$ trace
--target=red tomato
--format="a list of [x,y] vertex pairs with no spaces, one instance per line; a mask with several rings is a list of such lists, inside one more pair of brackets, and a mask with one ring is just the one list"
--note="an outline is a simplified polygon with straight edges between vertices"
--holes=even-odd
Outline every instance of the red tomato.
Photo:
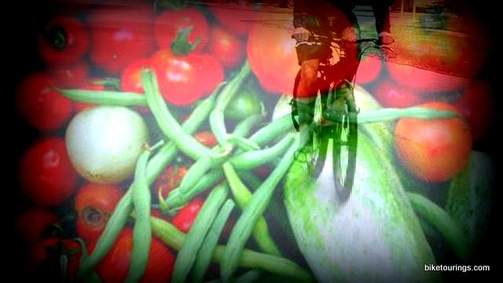
[[54,67],[49,70],[51,74],[54,79],[56,86],[62,88],[79,88],[87,83],[88,75],[88,66],[84,61],[80,61],[74,64],[66,65],[59,65]]
[[392,107],[401,108],[413,106],[420,103],[420,99],[414,91],[403,86],[399,85],[392,81],[386,80],[382,80],[376,88],[375,93],[376,99],[385,107]]
[[493,111],[493,106],[494,102],[491,96],[491,87],[486,81],[473,81],[463,92],[463,96],[457,101],[455,105],[464,116],[466,118],[471,130],[474,140],[481,140],[487,133],[491,124],[491,118]]
[[29,243],[33,243],[41,239],[48,228],[52,225],[58,222],[58,217],[53,213],[47,209],[37,208],[34,207],[24,212],[17,217],[16,223],[17,229],[22,238]]
[[[131,229],[125,228],[120,234],[113,247],[97,267],[97,272],[103,283],[117,283],[122,282],[126,279],[129,268],[132,248],[133,244],[133,234]],[[175,258],[169,248],[162,243],[158,238],[153,237],[151,244],[148,262],[141,282],[147,282],[151,283],[160,282],[170,282],[172,272]]]
[[141,59],[136,61],[135,61],[130,64],[126,67],[122,73],[121,80],[121,91],[140,93],[144,93],[141,75],[143,69],[149,68],[151,64],[149,59]]
[[178,213],[174,216],[172,220],[172,224],[182,232],[187,233],[190,229],[202,206],[203,206],[204,202],[201,198],[196,198],[189,203],[178,211]]
[[374,56],[365,56],[360,62],[356,73],[355,78],[357,84],[367,84],[372,82],[377,79],[377,78],[381,72],[382,68],[382,62],[378,57]]
[[119,186],[95,184],[90,183],[80,188],[75,198],[74,208],[77,214],[76,230],[78,235],[87,242],[92,242],[98,239],[105,227],[110,216],[113,212],[117,203],[119,202],[123,194]]
[[152,24],[151,22],[152,14],[150,10],[141,8],[139,9],[102,9],[94,11],[89,17],[89,22],[91,29],[91,36],[92,40],[91,51],[91,59],[95,64],[111,74],[115,74],[119,73],[129,64],[138,59],[147,57],[153,49]]
[[243,44],[240,39],[236,36],[228,32],[224,29],[220,27],[214,26],[211,30],[209,48],[209,52],[215,56],[222,64],[225,68],[233,68],[239,65],[242,61],[244,57],[244,48]]
[[154,33],[159,49],[171,48],[172,44],[181,30],[187,28],[191,28],[188,40],[190,44],[196,44],[194,51],[202,51],[205,47],[208,41],[209,30],[207,20],[201,12],[194,8],[188,8],[181,10],[167,10],[158,16],[154,24]]
[[161,50],[154,55],[152,59],[152,65],[156,73],[161,92],[166,101],[177,106],[183,106],[191,104],[200,98],[210,93],[223,79],[223,69],[220,63],[212,56],[205,54],[191,54],[184,56],[175,56],[168,50]]
[[21,83],[18,89],[17,100],[17,105],[22,116],[27,120],[30,125],[39,130],[48,131],[60,128],[70,117],[72,113],[72,102],[54,89],[54,81],[47,74],[41,73],[35,73],[25,78]]
[[76,183],[78,176],[71,164],[68,157],[65,145],[64,140],[60,138],[45,138],[35,144],[27,150],[21,159],[19,173],[24,194],[37,204],[44,206],[56,206],[61,204],[74,192]]
[[[90,79],[83,83],[84,84],[80,87],[83,89],[92,90],[105,90],[105,86],[103,84],[95,83],[92,82],[93,79]],[[82,102],[78,102],[74,101],[73,104],[75,111],[79,112],[94,106],[96,105],[88,103]]]
[[[464,121],[458,118],[428,120],[424,119],[403,118],[398,121],[395,130],[395,146],[400,159],[407,169],[414,175],[422,180],[430,182],[440,182],[448,180],[465,168],[469,159],[472,143],[470,131]],[[447,103],[435,102],[420,105],[420,106],[440,110],[446,110],[455,111],[457,109]]]
[[225,7],[219,6],[211,6],[210,9],[213,14],[221,25],[225,27],[230,31],[237,35],[243,36],[247,34],[250,29],[253,22],[256,17],[256,11],[250,10],[250,7],[242,6],[238,5],[226,5]]
[[65,64],[77,62],[88,49],[89,41],[88,31],[78,19],[71,17],[65,17],[61,16],[55,18],[48,24],[43,33],[38,39],[38,45],[41,56],[48,64]]
[[180,183],[187,171],[187,168],[184,166],[168,166],[164,172],[159,176],[156,182],[154,187],[156,191],[154,193],[158,195],[160,191],[163,198],[166,198],[171,191],[179,186]]
[[252,70],[265,90],[276,94],[291,93],[293,88],[295,78],[299,69],[295,47],[295,40],[291,38],[290,32],[285,28],[276,27],[260,23],[252,25],[249,35],[247,46],[247,51],[249,63]]
[[216,146],[218,143],[215,136],[209,131],[201,131],[195,134],[196,141],[197,140],[202,144],[210,148]]

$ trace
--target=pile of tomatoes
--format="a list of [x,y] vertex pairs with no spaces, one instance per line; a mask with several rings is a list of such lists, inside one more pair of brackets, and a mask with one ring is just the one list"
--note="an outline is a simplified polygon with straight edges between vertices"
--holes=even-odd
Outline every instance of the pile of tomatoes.
[[[218,85],[232,74],[247,60],[264,96],[262,100],[276,101],[279,95],[290,93],[299,67],[289,28],[260,24],[261,16],[249,8],[230,9],[211,6],[153,10],[150,6],[141,4],[116,7],[101,6],[70,15],[57,15],[50,20],[37,38],[39,55],[47,66],[46,70],[27,75],[20,83],[17,92],[17,106],[22,117],[31,127],[39,131],[42,137],[26,150],[19,161],[19,174],[23,195],[33,205],[17,216],[17,229],[29,248],[27,267],[31,273],[54,255],[64,255],[68,260],[68,274],[75,274],[81,249],[74,237],[82,239],[91,250],[126,188],[124,184],[99,184],[86,182],[74,169],[69,159],[62,132],[74,114],[94,106],[71,101],[60,94],[57,88],[73,88],[99,90],[113,89],[142,95],[141,70],[147,67],[155,70],[162,95],[169,105],[183,110],[210,94]],[[407,168],[420,180],[434,182],[443,182],[453,177],[466,164],[472,145],[472,135],[475,140],[483,138],[488,129],[491,110],[490,87],[483,81],[467,81],[414,68],[385,62],[371,56],[363,58],[355,82],[369,89],[384,107],[408,107],[422,104],[436,109],[455,109],[466,117],[468,124],[457,119],[438,121],[403,119],[395,126],[396,148]],[[132,230],[126,227],[113,248],[96,270],[104,282],[120,282],[126,277],[132,242]],[[143,282],[167,282],[171,275],[168,262],[174,263],[175,253],[154,237],[151,248],[151,255]],[[172,216],[162,215],[154,210],[155,214],[168,220],[182,231],[187,232],[203,203],[203,198],[197,198]],[[187,170],[186,165],[168,167],[152,188],[154,194],[166,195],[177,186]],[[201,131],[195,135],[200,142],[211,147],[217,143],[211,132]],[[261,101],[245,103],[244,110],[259,107]],[[236,109],[235,115],[246,115],[246,111]],[[291,17],[280,21],[290,26]],[[468,126],[472,134],[466,134]]]

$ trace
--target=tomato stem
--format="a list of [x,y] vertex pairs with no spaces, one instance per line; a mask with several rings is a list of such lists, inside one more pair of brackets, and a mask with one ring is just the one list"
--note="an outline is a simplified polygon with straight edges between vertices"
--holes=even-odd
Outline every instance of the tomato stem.
[[194,27],[190,26],[185,28],[181,28],[178,32],[175,39],[171,45],[172,52],[176,55],[186,55],[193,51],[201,41],[200,38],[195,39],[194,43],[189,42],[188,36],[189,36],[193,28]]
[[44,39],[45,38],[51,45],[51,46],[60,51],[64,50],[67,46],[67,34],[65,29],[61,26],[52,26],[48,28],[43,32]]

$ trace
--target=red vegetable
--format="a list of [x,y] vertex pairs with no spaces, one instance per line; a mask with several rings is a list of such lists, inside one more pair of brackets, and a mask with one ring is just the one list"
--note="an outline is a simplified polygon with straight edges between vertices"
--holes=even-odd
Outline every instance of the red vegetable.
[[403,86],[399,85],[392,81],[387,80],[383,80],[377,85],[375,92],[376,99],[385,107],[394,107],[401,108],[413,106],[420,103],[420,99],[417,95],[416,92],[410,89]]
[[378,57],[374,56],[365,56],[359,64],[355,77],[357,84],[367,84],[372,82],[376,80],[380,74],[382,69],[382,65],[383,65],[381,61]]
[[156,181],[154,188],[155,188],[155,192],[156,196],[160,190],[162,197],[166,198],[171,191],[179,186],[180,183],[187,171],[187,168],[184,166],[168,166],[164,172],[160,175]]
[[[395,130],[395,144],[398,155],[404,166],[414,175],[422,180],[430,182],[439,182],[446,181],[464,169],[468,161],[471,150],[472,142],[471,135],[468,127],[464,121],[458,118],[440,119],[431,120],[410,118],[403,118],[398,121]],[[439,102],[432,102],[419,106],[440,110],[457,111],[452,105]]]
[[172,220],[172,224],[182,232],[187,233],[190,229],[201,208],[204,202],[201,198],[196,198],[189,203],[178,211],[178,213],[174,216]]
[[211,30],[209,48],[209,52],[215,56],[222,64],[225,68],[233,68],[239,65],[242,61],[244,57],[244,48],[243,44],[240,39],[236,36],[230,33],[225,29],[221,27],[214,26]]
[[78,176],[71,164],[68,157],[65,145],[64,140],[60,138],[46,138],[38,142],[28,149],[21,159],[19,171],[23,193],[35,203],[44,206],[56,206],[60,205],[74,192],[76,183]]
[[121,80],[121,90],[127,92],[144,93],[142,82],[141,73],[143,69],[151,67],[150,60],[146,59],[141,59],[136,61],[135,61],[130,64],[126,67],[122,73]]
[[207,46],[209,30],[207,21],[203,14],[194,8],[188,8],[181,10],[167,10],[157,17],[154,24],[154,33],[159,49],[171,48],[172,44],[181,30],[189,28],[192,30],[189,32],[188,43],[195,45],[194,51],[201,51]]
[[55,85],[53,79],[45,73],[36,73],[30,75],[23,80],[18,88],[17,103],[20,113],[27,121],[32,126],[37,129],[45,131],[55,130],[61,127],[70,117],[72,113],[72,102],[63,96],[54,89]]
[[91,59],[95,64],[111,74],[115,74],[119,73],[129,64],[138,59],[148,57],[153,48],[152,22],[151,24],[152,12],[146,8],[131,9],[127,8],[125,9],[102,9],[94,11],[89,17],[88,21],[91,28],[91,36],[92,40],[91,51]]
[[110,216],[113,212],[117,203],[119,202],[123,194],[121,190],[118,186],[110,185],[103,185],[90,183],[80,188],[75,198],[75,203],[74,208],[77,215],[76,229],[78,236],[88,242],[92,242],[98,239],[105,227]]
[[38,45],[41,56],[46,62],[52,65],[73,63],[78,61],[88,49],[89,41],[89,35],[87,30],[83,24],[76,18],[60,16],[55,18],[48,24],[43,33],[38,39]]
[[237,35],[243,36],[248,33],[253,23],[256,16],[256,11],[250,10],[250,8],[245,6],[233,5],[235,6],[229,5],[224,7],[220,6],[210,6],[210,10],[216,18],[220,25],[226,27],[230,31]]
[[195,134],[196,141],[197,140],[204,145],[211,148],[217,145],[218,143],[215,136],[214,136],[212,132],[208,131],[201,131]]
[[20,235],[23,239],[29,243],[33,243],[41,239],[48,228],[52,225],[58,223],[58,217],[52,212],[46,209],[33,207],[27,210],[18,216],[16,220],[16,224],[17,230]]
[[88,77],[88,71],[89,67],[85,62],[81,61],[73,64],[65,65],[60,65],[53,67],[49,70],[55,82],[55,85],[60,88],[79,88],[86,84]]
[[[100,263],[97,267],[97,272],[103,283],[116,283],[123,282],[126,278],[129,267],[132,248],[132,230],[126,227],[121,233],[112,248],[104,259]],[[158,283],[170,282],[172,272],[175,258],[169,248],[162,243],[159,239],[153,237],[152,240],[148,262],[141,282]]]

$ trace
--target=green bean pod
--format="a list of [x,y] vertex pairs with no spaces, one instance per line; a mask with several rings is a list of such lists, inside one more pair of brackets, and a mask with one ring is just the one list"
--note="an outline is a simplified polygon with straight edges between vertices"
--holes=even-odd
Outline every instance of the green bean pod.
[[[112,247],[120,232],[126,223],[132,210],[132,193],[135,185],[133,181],[126,193],[121,199],[109,219],[105,228],[97,242],[93,253],[84,260],[81,261],[79,269],[78,276],[81,277],[86,274],[94,268],[108,252]],[[149,185],[153,182],[172,159],[176,156],[177,150],[176,146],[171,142],[161,147],[158,153],[153,156],[148,163],[147,168],[147,180]],[[215,101],[213,97],[209,97],[197,106],[189,117],[184,123],[182,127],[184,131],[191,133],[195,132],[205,120],[213,106]]]
[[236,169],[243,170],[248,170],[253,169],[271,162],[277,159],[289,148],[292,143],[294,138],[292,133],[288,135],[271,147],[260,150],[252,151],[245,152],[230,158],[229,161]]
[[224,252],[224,256],[220,265],[222,278],[225,282],[229,282],[238,266],[239,260],[245,245],[249,238],[258,220],[267,207],[273,195],[274,190],[282,178],[289,168],[294,159],[295,154],[305,140],[306,130],[303,130],[301,136],[297,136],[296,141],[285,154],[276,167],[262,185],[257,189],[244,209],[242,214],[238,220],[231,234],[227,245]]
[[223,184],[216,187],[208,196],[185,239],[183,245],[179,251],[176,258],[172,279],[172,283],[180,283],[185,282],[188,275],[196,259],[196,256],[201,247],[206,236],[220,208],[227,197],[228,192],[226,186]]
[[451,247],[457,256],[462,259],[466,259],[469,253],[468,248],[468,244],[465,236],[460,228],[451,216],[447,212],[427,198],[415,193],[407,193],[411,204],[416,213],[437,229]]
[[153,114],[159,127],[165,136],[175,143],[179,150],[191,158],[195,160],[205,156],[211,156],[212,154],[208,148],[200,143],[192,136],[184,132],[184,131],[170,112],[168,107],[160,94],[159,89],[155,75],[151,70],[144,70],[142,73],[142,79],[147,103]]
[[[293,262],[285,258],[261,253],[246,249],[242,253],[239,263],[239,266],[246,268],[258,269],[275,274],[290,277],[305,282],[314,282],[312,275]],[[186,236],[170,223],[159,218],[151,217],[152,227],[154,235],[164,242],[166,244],[176,250],[180,250],[184,243]],[[219,245],[215,250],[212,259],[213,262],[219,263],[223,261],[225,246]]]
[[[244,210],[248,204],[252,196],[251,192],[241,180],[230,163],[226,162],[222,166],[230,188],[233,195],[240,208]],[[261,216],[258,220],[253,230],[253,234],[254,238],[261,250],[267,253],[275,255],[281,255],[280,250],[274,242],[270,234],[265,218]]]
[[292,131],[294,129],[291,118],[288,114],[284,116],[271,122],[267,125],[263,127],[252,135],[250,138],[250,140],[260,145],[261,147],[265,145],[279,136]]
[[[387,121],[396,120],[402,118],[434,119],[452,118],[459,117],[459,114],[451,111],[444,111],[421,107],[410,107],[408,108],[384,108],[372,110],[367,111],[356,115],[350,116],[350,121],[356,122],[360,124],[366,123],[370,123]],[[327,112],[326,116],[328,120],[335,121],[341,121],[343,116],[336,112],[335,113]]]
[[127,277],[125,282],[138,282],[142,277],[147,265],[152,237],[150,218],[151,208],[150,210],[151,199],[149,187],[146,175],[146,170],[148,159],[150,155],[150,150],[145,150],[140,156],[137,162],[135,174],[135,185],[133,188],[132,198],[135,212],[135,221],[133,233],[133,245],[131,255],[131,262]]
[[218,243],[219,238],[230,215],[235,205],[232,199],[228,199],[224,204],[215,219],[197,256],[194,266],[193,273],[191,279],[192,282],[202,282],[205,274],[211,262],[212,257],[215,249]]
[[75,101],[96,104],[100,105],[123,106],[147,106],[147,101],[144,95],[139,93],[126,92],[108,91],[103,91],[75,89],[58,89],[59,93],[68,98]]

